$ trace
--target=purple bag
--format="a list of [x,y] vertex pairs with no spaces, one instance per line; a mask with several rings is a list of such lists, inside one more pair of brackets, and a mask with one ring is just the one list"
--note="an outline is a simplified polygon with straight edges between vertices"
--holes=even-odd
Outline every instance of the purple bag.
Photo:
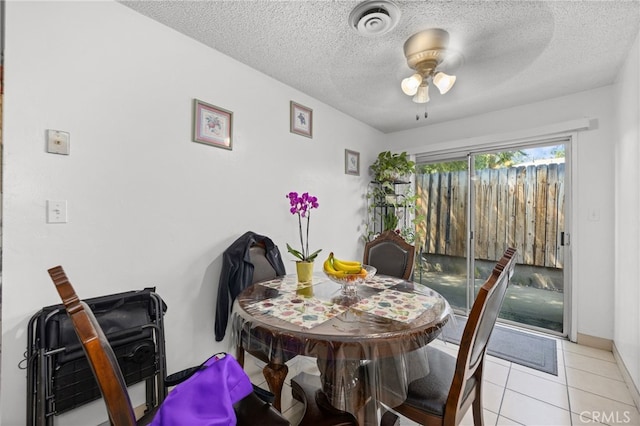
[[236,416],[232,405],[252,393],[253,388],[249,378],[237,361],[232,356],[221,353],[213,356],[203,363],[201,368],[183,382],[175,386],[161,405],[152,422],[151,426],[199,426],[236,425]]

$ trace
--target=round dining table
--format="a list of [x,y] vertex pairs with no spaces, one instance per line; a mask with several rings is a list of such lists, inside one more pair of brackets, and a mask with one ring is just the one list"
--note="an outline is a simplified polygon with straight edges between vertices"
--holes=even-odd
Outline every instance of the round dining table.
[[[392,408],[405,400],[408,383],[429,373],[425,347],[440,334],[444,326],[452,318],[452,310],[446,299],[432,289],[418,283],[384,275],[375,275],[347,291],[340,285],[321,274],[315,273],[311,282],[299,283],[295,275],[289,275],[257,283],[247,288],[235,299],[232,317],[233,340],[238,350],[238,360],[244,362],[244,352],[255,353],[268,360],[264,373],[270,388],[276,395],[275,407],[280,409],[280,394],[288,369],[285,362],[298,355],[315,357],[320,375],[317,379],[319,392],[310,403],[320,403],[319,398],[333,411],[351,413],[357,420],[359,425],[379,425],[382,404]],[[384,368],[380,368],[376,361],[385,357]],[[293,391],[300,388],[292,378]]]

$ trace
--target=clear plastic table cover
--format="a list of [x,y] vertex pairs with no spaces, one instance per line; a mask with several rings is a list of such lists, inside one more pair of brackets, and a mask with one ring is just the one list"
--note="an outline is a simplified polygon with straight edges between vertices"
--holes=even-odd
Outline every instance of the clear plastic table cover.
[[[298,284],[295,276],[281,277],[253,285],[240,294],[233,305],[232,324],[234,343],[245,348],[259,348],[275,364],[280,364],[296,355],[316,357],[324,393],[335,408],[356,414],[365,401],[371,399],[393,408],[405,400],[408,383],[429,373],[429,369],[425,346],[440,334],[446,323],[453,318],[449,304],[440,294],[421,284],[387,276],[376,276],[357,286],[357,296],[344,296],[340,286],[320,274],[314,274],[312,283]],[[373,418],[370,424],[377,424],[378,418]],[[385,358],[385,363],[376,363],[380,358]]]

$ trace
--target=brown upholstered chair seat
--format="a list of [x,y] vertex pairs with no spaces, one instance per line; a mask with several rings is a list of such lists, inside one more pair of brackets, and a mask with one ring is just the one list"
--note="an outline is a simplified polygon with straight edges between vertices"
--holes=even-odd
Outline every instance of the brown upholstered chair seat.
[[[431,413],[438,416],[444,416],[444,411],[455,370],[457,359],[443,351],[427,346],[426,351],[428,358],[430,373],[426,376],[409,383],[407,399],[403,403],[422,411]],[[472,376],[465,388],[463,400],[468,396],[475,380]]]

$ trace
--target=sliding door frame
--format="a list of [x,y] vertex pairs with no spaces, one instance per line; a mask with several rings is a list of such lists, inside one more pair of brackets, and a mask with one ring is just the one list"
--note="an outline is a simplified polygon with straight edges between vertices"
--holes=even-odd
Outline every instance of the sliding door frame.
[[[475,174],[475,165],[473,159],[475,155],[499,152],[507,150],[518,150],[535,147],[550,146],[563,144],[565,148],[565,170],[564,231],[569,241],[563,246],[564,261],[563,266],[563,332],[557,332],[532,326],[525,327],[532,330],[569,338],[575,342],[577,316],[573,307],[576,302],[576,296],[573,287],[574,268],[572,251],[575,240],[572,230],[573,224],[573,207],[572,186],[575,168],[577,132],[565,132],[544,137],[532,137],[524,139],[481,144],[473,147],[443,150],[436,152],[415,154],[416,163],[431,163],[453,161],[458,161],[466,157],[468,171],[467,176],[467,186],[470,188],[466,208],[467,219],[466,238],[467,295],[466,302],[466,315],[470,311],[475,295],[474,275],[472,273],[475,263],[475,243],[474,239],[475,219],[474,208],[476,195],[472,188],[472,178]],[[517,326],[516,322],[505,320],[500,321]]]

